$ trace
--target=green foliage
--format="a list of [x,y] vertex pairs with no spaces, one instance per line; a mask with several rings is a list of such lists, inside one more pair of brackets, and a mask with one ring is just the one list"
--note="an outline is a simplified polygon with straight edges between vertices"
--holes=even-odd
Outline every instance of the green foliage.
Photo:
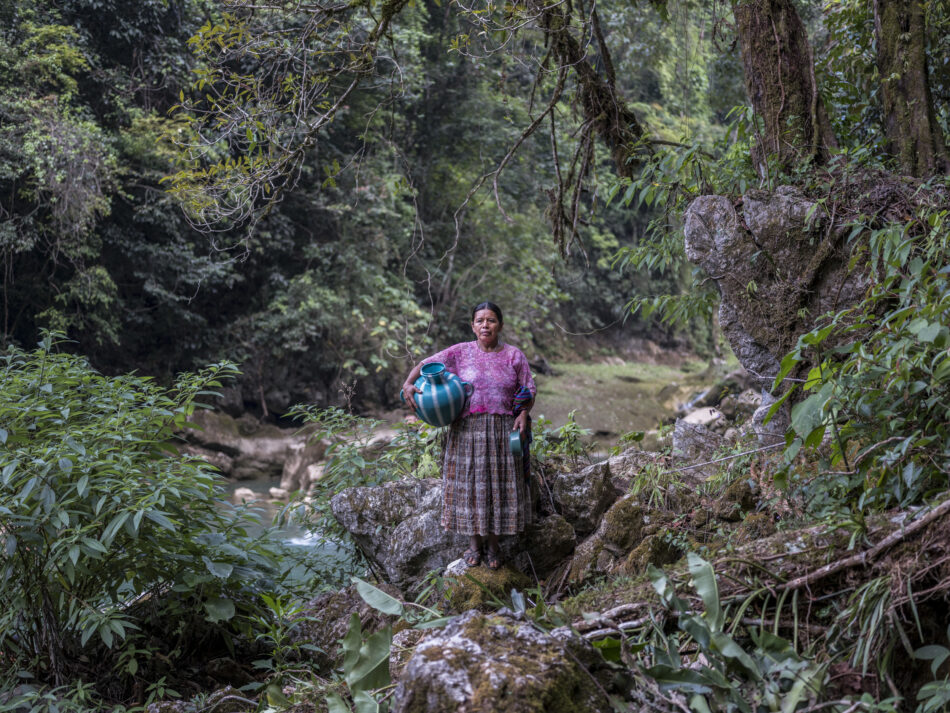
[[[677,596],[670,580],[664,572],[649,565],[650,579],[665,608],[676,615],[679,634],[667,634],[657,625],[651,651],[653,660],[644,673],[658,683],[662,689],[677,691],[688,697],[690,709],[696,711],[734,710],[749,713],[756,711],[791,711],[808,709],[817,699],[827,677],[827,666],[818,664],[798,654],[792,644],[763,628],[746,632],[749,645],[744,646],[734,632],[727,629],[728,617],[721,600],[715,573],[711,565],[697,555],[690,553],[687,557],[692,585],[703,604],[703,611],[692,610],[686,601]],[[692,661],[684,661],[681,653],[691,642],[695,652]]]
[[557,460],[569,460],[575,467],[581,457],[588,458],[592,446],[584,440],[591,435],[591,431],[578,425],[575,420],[576,409],[568,413],[568,421],[560,427],[552,428],[553,423],[542,415],[533,420],[531,450],[532,459],[542,465]]
[[137,376],[103,377],[80,358],[56,352],[58,338],[49,334],[32,353],[10,347],[0,358],[0,618],[0,672],[5,688],[18,677],[43,683],[59,683],[95,670],[101,686],[125,686],[150,675],[161,661],[175,662],[201,630],[229,639],[241,629],[235,615],[254,609],[256,589],[279,573],[274,549],[247,534],[248,514],[229,512],[220,497],[219,476],[200,459],[180,456],[173,444],[175,430],[185,426],[199,399],[237,371],[226,362],[180,378],[168,390]]
[[795,468],[789,468],[781,483],[787,478],[819,512],[843,508],[860,512],[914,504],[947,487],[950,446],[947,412],[950,386],[950,359],[947,355],[950,333],[950,211],[932,208],[908,224],[892,224],[877,228],[858,221],[850,235],[867,234],[871,286],[863,303],[829,316],[799,339],[796,348],[783,359],[775,387],[801,362],[815,363],[802,384],[790,385],[780,403],[799,393],[803,398],[792,407],[785,459],[790,466],[801,451],[825,454],[819,477],[800,481]]

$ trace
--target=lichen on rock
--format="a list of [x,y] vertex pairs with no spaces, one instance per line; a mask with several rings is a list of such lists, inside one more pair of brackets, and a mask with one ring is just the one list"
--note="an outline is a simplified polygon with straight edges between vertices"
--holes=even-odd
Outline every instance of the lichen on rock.
[[595,650],[583,639],[566,629],[544,634],[528,623],[498,615],[488,616],[471,610],[419,644],[399,680],[393,699],[392,713],[598,713],[612,709],[604,690],[610,686],[611,670]]

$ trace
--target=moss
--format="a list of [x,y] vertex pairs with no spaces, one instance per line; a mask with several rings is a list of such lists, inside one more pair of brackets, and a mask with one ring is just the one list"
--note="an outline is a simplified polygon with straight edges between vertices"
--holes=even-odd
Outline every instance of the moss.
[[446,583],[446,601],[452,610],[459,612],[475,609],[485,610],[498,608],[495,599],[506,601],[512,589],[524,590],[532,586],[532,582],[523,574],[509,567],[504,566],[498,570],[491,570],[486,567],[470,568],[463,576],[448,579]]
[[618,502],[608,510],[604,517],[605,524],[603,534],[604,539],[608,547],[612,546],[622,553],[627,552],[641,541],[644,522],[644,509],[631,496]]
[[750,513],[741,524],[739,530],[740,536],[751,540],[755,540],[775,534],[776,529],[775,525],[771,517],[765,513]]
[[756,505],[756,498],[748,481],[744,479],[738,479],[727,486],[712,509],[715,516],[720,519],[731,522],[737,522],[742,519],[743,513],[753,510]]
[[654,534],[644,539],[642,543],[629,554],[622,566],[622,570],[629,574],[638,574],[644,572],[648,564],[652,564],[657,567],[674,562],[682,556],[681,550],[667,540],[660,534]]

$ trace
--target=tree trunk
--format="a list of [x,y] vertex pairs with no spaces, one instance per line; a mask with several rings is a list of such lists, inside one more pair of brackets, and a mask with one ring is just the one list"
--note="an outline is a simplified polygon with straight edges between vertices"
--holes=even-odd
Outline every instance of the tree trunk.
[[923,3],[919,0],[874,0],[874,16],[877,47],[877,60],[880,77],[885,131],[888,150],[898,161],[904,173],[919,177],[924,177],[950,171],[950,162],[940,126],[936,123],[928,77],[926,53],[926,29]]
[[780,168],[811,161],[822,163],[829,157],[829,148],[835,146],[835,139],[816,85],[812,54],[804,26],[790,0],[733,0],[732,4],[742,56],[746,88],[754,109],[764,121],[764,132],[753,151],[753,156],[762,176],[768,173],[766,159],[771,156],[777,157]]

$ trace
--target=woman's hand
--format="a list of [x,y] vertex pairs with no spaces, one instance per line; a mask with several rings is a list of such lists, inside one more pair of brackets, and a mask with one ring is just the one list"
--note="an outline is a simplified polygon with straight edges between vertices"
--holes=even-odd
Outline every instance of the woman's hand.
[[514,424],[520,433],[522,440],[524,440],[527,432],[528,413],[527,411],[523,411],[518,414],[515,420]]
[[414,393],[420,393],[420,390],[416,388],[412,382],[406,382],[402,388],[403,397],[412,410],[414,412],[417,408],[414,398]]

